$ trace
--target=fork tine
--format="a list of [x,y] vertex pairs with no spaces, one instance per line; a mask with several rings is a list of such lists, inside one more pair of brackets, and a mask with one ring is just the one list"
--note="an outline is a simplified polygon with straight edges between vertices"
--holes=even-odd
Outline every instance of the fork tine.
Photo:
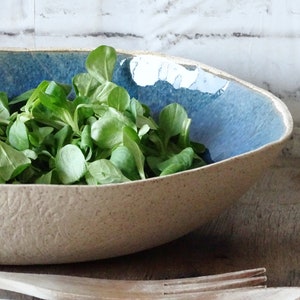
[[251,269],[239,271],[225,273],[213,275],[202,276],[186,278],[176,279],[170,279],[164,280],[165,284],[171,285],[184,284],[192,283],[197,282],[197,283],[206,282],[211,282],[225,280],[243,278],[249,278],[265,274],[267,269],[263,268],[254,268],[256,269]]
[[265,286],[266,280],[266,276],[262,276],[258,277],[237,279],[222,280],[220,281],[202,282],[198,283],[198,282],[186,284],[170,285],[165,285],[163,291],[165,295],[172,294],[187,294],[197,292],[215,291],[220,290],[240,288],[250,287]]
[[258,286],[260,285],[265,286],[267,280],[267,276],[258,276],[264,274],[267,270],[264,268],[257,268],[242,271],[238,271],[214,275],[202,276],[186,278],[176,279],[154,280],[113,280],[98,279],[100,285],[100,280],[103,288],[105,287],[109,288],[113,284],[117,289],[125,291],[126,290],[133,292],[142,292],[154,294],[155,293],[161,293],[161,291],[165,291],[167,293],[171,291],[186,291],[186,292],[194,290],[212,290],[214,286],[219,286],[224,288],[237,287],[243,287]]

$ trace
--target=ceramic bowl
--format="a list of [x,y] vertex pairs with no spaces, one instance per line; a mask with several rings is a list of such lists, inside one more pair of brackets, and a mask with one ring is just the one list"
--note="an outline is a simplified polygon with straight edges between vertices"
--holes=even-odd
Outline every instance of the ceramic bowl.
[[[268,92],[220,71],[197,62],[151,53],[119,51],[117,64],[114,75],[114,81],[128,89],[132,96],[149,105],[155,113],[170,102],[179,102],[185,107],[192,120],[191,139],[204,143],[208,148],[214,163],[203,167],[163,177],[118,184],[95,186],[74,185],[70,186],[56,185],[0,185],[0,218],[1,222],[0,235],[0,264],[42,264],[75,262],[100,259],[128,254],[157,246],[183,236],[214,218],[230,205],[239,199],[274,161],[291,134],[292,128],[292,118],[286,106],[277,98]],[[73,75],[84,70],[84,63],[87,55],[86,51],[0,51],[0,90],[5,91],[12,97],[34,87],[43,79],[70,82]]]

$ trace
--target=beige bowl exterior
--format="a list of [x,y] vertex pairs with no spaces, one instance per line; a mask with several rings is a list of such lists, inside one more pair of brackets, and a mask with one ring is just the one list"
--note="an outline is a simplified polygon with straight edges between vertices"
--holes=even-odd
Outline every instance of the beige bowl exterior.
[[41,264],[75,262],[112,257],[131,253],[159,245],[180,237],[215,217],[236,200],[256,181],[258,177],[274,160],[282,146],[282,143],[270,146],[255,153],[251,153],[205,167],[158,179],[154,179],[126,184],[87,187],[89,186],[5,185],[1,186],[0,203],[0,216],[2,223],[0,234],[1,243],[0,258],[0,264]]
[[291,117],[284,104],[270,94],[222,72],[194,62],[180,60],[179,62],[194,64],[217,75],[237,81],[254,90],[264,93],[279,107],[279,111],[286,125],[286,132],[280,140],[253,151],[200,168],[164,177],[137,181],[128,183],[99,186],[16,185],[2,185],[0,195],[0,218],[1,222],[0,239],[0,264],[44,264],[76,262],[99,259],[128,254],[160,245],[184,235],[211,220],[243,195],[249,188],[272,163],[291,134],[293,125]]

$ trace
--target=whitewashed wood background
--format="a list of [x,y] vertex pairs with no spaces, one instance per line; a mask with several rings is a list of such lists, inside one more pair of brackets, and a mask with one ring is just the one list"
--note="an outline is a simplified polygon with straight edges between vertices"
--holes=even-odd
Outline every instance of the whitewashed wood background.
[[117,48],[151,50],[185,57],[197,60],[228,72],[270,91],[283,100],[289,107],[296,123],[300,122],[300,0],[220,0],[216,1],[206,0],[109,0],[67,0],[63,1],[53,0],[2,0],[0,14],[0,47],[40,49],[49,48],[79,48],[90,49],[101,44],[108,44]]

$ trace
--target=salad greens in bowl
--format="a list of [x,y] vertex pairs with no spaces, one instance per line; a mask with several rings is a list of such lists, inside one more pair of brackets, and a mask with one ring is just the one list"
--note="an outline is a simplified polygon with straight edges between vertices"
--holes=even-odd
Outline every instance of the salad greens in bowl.
[[191,122],[184,107],[177,103],[169,103],[160,112],[156,123],[150,108],[130,95],[125,88],[112,81],[117,58],[116,49],[106,46],[101,46],[89,53],[85,63],[86,72],[75,74],[70,84],[44,80],[34,88],[24,92],[9,101],[6,92],[0,93],[1,117],[0,148],[3,155],[0,165],[0,183],[75,184],[73,183],[93,185],[115,183],[166,175],[205,165],[208,158],[208,152],[204,145],[189,140],[189,130]]
[[223,72],[197,62],[155,53],[118,51],[108,46],[100,46],[92,51],[0,51],[0,215],[2,222],[0,237],[4,242],[0,252],[0,264],[30,264],[75,262],[119,256],[157,246],[177,238],[195,229],[215,217],[245,193],[274,161],[291,134],[293,125],[291,115],[283,102],[268,92]]

